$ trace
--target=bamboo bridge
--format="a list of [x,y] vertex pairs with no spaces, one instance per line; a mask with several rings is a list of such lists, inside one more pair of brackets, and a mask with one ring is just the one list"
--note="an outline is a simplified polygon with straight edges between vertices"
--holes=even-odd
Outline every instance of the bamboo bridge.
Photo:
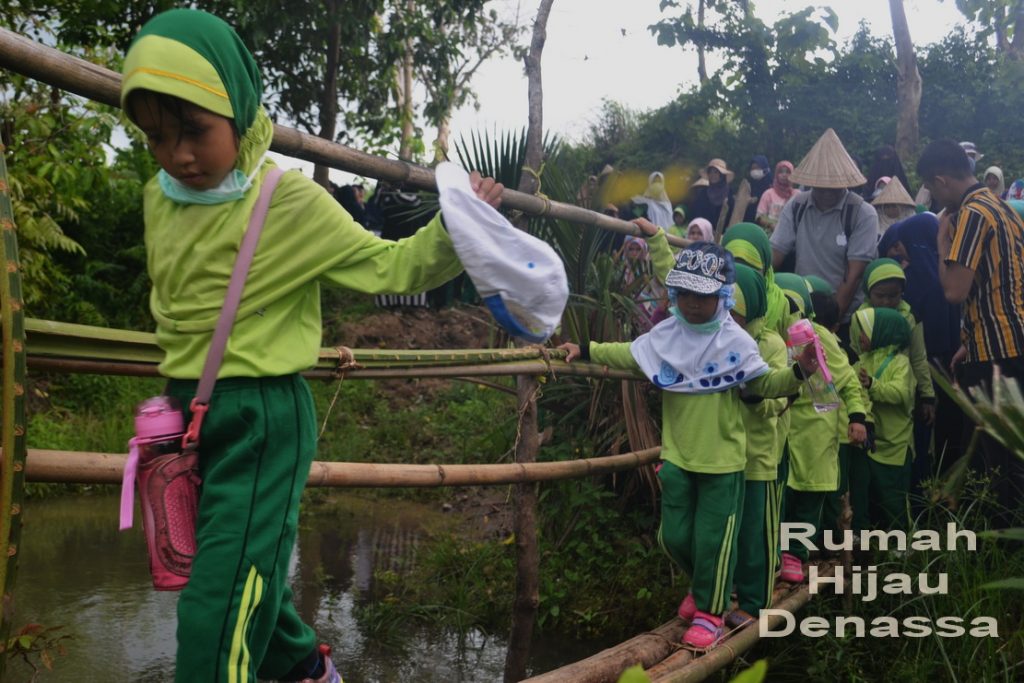
[[[7,187],[6,164],[0,154],[0,252],[6,277],[0,277],[0,326],[2,330],[2,424],[0,468],[0,539],[8,559],[0,564],[0,587],[3,597],[2,638],[8,633],[21,534],[20,516],[24,482],[120,483],[126,455],[27,449],[25,380],[28,371],[156,376],[161,354],[151,334],[24,318],[22,307],[20,270],[14,216]],[[580,376],[598,379],[633,380],[635,376],[588,363],[565,364],[561,352],[534,347],[508,349],[411,351],[351,350],[356,364],[338,365],[344,353],[338,349],[322,349],[317,365],[304,374],[314,379],[350,379],[430,377],[457,379],[503,376],[538,377]],[[659,459],[658,447],[629,453],[556,462],[535,462],[517,455],[517,463],[485,465],[402,465],[331,462],[313,462],[308,486],[353,487],[415,487],[509,485],[529,486],[542,481],[586,477],[651,466]],[[653,682],[701,681],[728,664],[759,641],[758,628],[750,627],[729,633],[723,643],[711,652],[696,656],[679,645],[686,623],[675,619],[586,659],[527,680],[535,683],[560,681],[614,683],[624,669],[640,663]],[[120,75],[0,28],[0,67],[117,108]],[[437,190],[432,170],[405,162],[383,159],[276,124],[272,150],[307,161],[424,190]],[[635,225],[576,206],[505,189],[503,206],[531,215],[541,215],[625,234],[639,234]],[[807,587],[782,584],[775,594],[775,608],[796,611],[810,600]],[[517,586],[526,574],[539,572],[535,547],[531,557],[517,533]],[[523,418],[527,411],[520,394],[520,441],[537,446],[537,423]],[[533,510],[517,510],[517,523],[533,523]],[[529,605],[529,595],[517,595],[516,609]],[[536,602],[523,633],[528,644]]]

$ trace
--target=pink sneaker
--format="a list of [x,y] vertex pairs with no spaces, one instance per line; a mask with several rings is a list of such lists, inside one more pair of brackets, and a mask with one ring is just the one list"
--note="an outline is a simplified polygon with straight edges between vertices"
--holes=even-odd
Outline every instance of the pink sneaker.
[[781,555],[781,567],[780,578],[784,581],[798,584],[804,582],[804,573],[801,559],[791,554],[783,552]]
[[697,609],[695,601],[692,593],[688,593],[684,599],[679,605],[677,613],[680,619],[688,622],[692,622]]
[[711,649],[720,641],[724,634],[723,622],[722,618],[702,611],[697,611],[691,625],[682,638],[682,644],[692,650],[705,651]]
[[316,679],[308,678],[304,679],[299,683],[343,683],[342,677],[337,670],[330,657],[331,651],[330,645],[322,644],[318,648],[324,665],[325,671],[323,675]]

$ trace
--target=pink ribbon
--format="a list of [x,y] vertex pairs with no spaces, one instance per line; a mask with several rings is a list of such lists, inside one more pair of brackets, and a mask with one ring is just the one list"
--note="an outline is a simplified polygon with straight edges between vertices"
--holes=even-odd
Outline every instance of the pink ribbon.
[[129,442],[129,454],[125,464],[122,482],[120,513],[120,530],[123,531],[132,528],[133,522],[135,481],[139,457],[137,439],[133,437]]

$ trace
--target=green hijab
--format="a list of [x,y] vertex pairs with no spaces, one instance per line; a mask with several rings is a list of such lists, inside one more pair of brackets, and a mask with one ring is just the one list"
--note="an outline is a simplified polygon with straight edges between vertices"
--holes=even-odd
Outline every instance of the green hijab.
[[827,281],[820,277],[815,275],[805,275],[804,279],[811,293],[819,293],[827,295],[835,295],[835,288],[830,285]]
[[886,308],[861,308],[855,314],[851,322],[851,342],[854,342],[854,350],[861,354],[865,352],[860,347],[860,333],[864,332],[871,342],[871,352],[892,347],[897,351],[907,348],[910,342],[911,332],[910,326],[900,312],[894,309]]
[[176,97],[233,120],[240,137],[237,165],[247,176],[253,172],[269,148],[273,135],[273,124],[260,104],[262,85],[259,70],[251,54],[231,27],[218,17],[199,10],[175,9],[157,15],[143,26],[125,57],[121,87],[121,104],[123,109],[132,90],[142,89]]
[[142,88],[174,96],[196,104],[235,121],[239,135],[244,135],[255,120],[262,92],[261,76],[254,58],[234,30],[220,18],[200,10],[174,9],[157,15],[145,24],[135,38],[125,59],[121,92],[122,108],[131,90]]
[[751,336],[757,339],[764,328],[763,318],[767,310],[767,294],[765,281],[760,273],[744,264],[736,263],[736,280],[734,286],[733,297],[735,302],[732,310],[743,316],[746,320],[746,329]]
[[791,298],[796,304],[802,314],[809,319],[813,319],[814,314],[812,304],[810,298],[810,292],[803,277],[792,273],[777,273],[775,277],[776,282],[783,292]]
[[765,281],[767,300],[767,307],[763,322],[764,326],[776,330],[784,339],[786,335],[785,329],[789,311],[785,295],[778,286],[772,264],[772,250],[767,235],[761,227],[751,223],[739,223],[727,229],[723,236],[722,245],[731,253],[737,261],[746,264],[760,273]]
[[895,260],[888,258],[878,258],[873,261],[866,267],[863,278],[863,289],[865,293],[869,293],[871,288],[883,281],[893,279],[901,280],[905,285],[906,277],[902,268]]

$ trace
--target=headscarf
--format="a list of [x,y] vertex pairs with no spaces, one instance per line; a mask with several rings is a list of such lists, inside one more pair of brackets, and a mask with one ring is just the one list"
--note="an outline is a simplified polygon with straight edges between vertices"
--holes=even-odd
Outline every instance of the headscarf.
[[125,58],[121,88],[121,103],[124,108],[132,90],[144,89],[176,97],[233,120],[240,136],[238,168],[247,175],[254,171],[268,149],[273,135],[272,123],[261,106],[262,84],[259,70],[251,54],[231,27],[218,17],[199,10],[173,9],[157,15],[142,27]]
[[773,178],[772,169],[767,157],[763,155],[754,155],[751,160],[751,165],[755,165],[764,171],[764,175],[761,179],[757,180],[750,179],[750,197],[760,197],[773,183]]
[[874,259],[866,268],[863,277],[863,290],[865,294],[869,294],[871,288],[883,281],[893,279],[897,279],[903,282],[905,287],[906,281],[906,277],[902,268],[895,260],[885,257]]
[[1017,201],[1024,200],[1024,178],[1017,178],[1011,185],[1007,192],[1006,200],[1015,200]]
[[643,195],[631,198],[634,203],[645,205],[647,209],[647,218],[654,224],[666,229],[674,224],[672,218],[673,208],[665,189],[664,175],[660,172],[654,172],[649,175],[648,184]]
[[695,226],[699,228],[701,235],[700,240],[714,242],[714,232],[710,221],[704,218],[697,218],[692,220],[687,227],[687,234],[690,228]]
[[960,317],[960,306],[948,303],[942,295],[942,286],[939,278],[938,265],[939,256],[936,241],[939,220],[933,213],[925,212],[906,219],[894,225],[883,235],[879,244],[879,254],[886,254],[895,243],[900,242],[906,251],[908,263],[904,271],[906,282],[903,298],[923,325],[927,354],[931,356],[951,354],[959,347]]
[[889,176],[882,176],[876,180],[872,193],[871,198],[873,199],[877,197],[891,180],[892,178]]
[[736,280],[733,293],[734,303],[732,310],[745,318],[747,332],[756,339],[760,336],[760,332],[764,329],[763,318],[767,310],[767,292],[765,280],[759,272],[743,264],[736,263]]
[[[789,199],[794,193],[794,189],[791,182],[790,177],[794,169],[793,164],[789,161],[784,160],[777,163],[775,168],[775,172],[773,176],[773,190],[781,199]],[[786,176],[784,181],[780,176],[779,171],[782,168],[789,168],[790,174]]]
[[[125,106],[128,94],[134,89],[141,88],[177,97],[234,120],[239,134],[244,136],[256,117],[262,93],[261,77],[256,62],[235,31],[222,20],[209,13],[195,10],[175,9],[159,14],[144,25],[135,38],[124,62],[120,105]],[[154,61],[173,68],[169,70],[155,68]]]
[[909,346],[911,334],[910,326],[904,317],[897,310],[888,308],[868,308],[860,308],[854,315],[856,322],[856,328],[851,323],[851,336],[857,331],[857,352],[861,354],[864,350],[860,348],[859,335],[862,330],[871,342],[871,351],[901,351]]
[[809,319],[813,319],[814,315],[813,306],[810,297],[810,292],[803,277],[792,273],[777,273],[775,276],[776,282],[783,292],[793,300],[802,314]]
[[997,196],[1001,197],[1005,191],[1005,186],[1003,172],[998,166],[990,166],[985,171],[983,177],[983,181],[986,180],[988,175],[994,175],[998,180],[998,187],[993,191]]
[[821,277],[814,275],[806,275],[803,276],[808,288],[811,293],[819,293],[827,295],[834,295],[836,292],[835,288],[829,283]]
[[675,315],[659,323],[649,332],[637,338],[630,346],[631,354],[646,377],[659,388],[673,392],[691,394],[716,393],[736,387],[770,370],[760,355],[756,342],[730,315],[735,279],[735,265],[731,256],[715,243],[697,242],[679,254],[676,265],[665,281],[670,284],[670,295],[677,296],[680,286],[697,291],[708,291],[710,287],[718,286],[718,305],[712,321],[698,325],[689,324]]
[[790,311],[785,296],[776,283],[776,276],[772,267],[772,249],[767,236],[761,227],[751,223],[739,223],[727,229],[723,235],[722,244],[736,258],[761,273],[765,280],[767,293],[767,311],[764,317],[764,326],[776,330],[784,339],[786,335],[785,325]]

